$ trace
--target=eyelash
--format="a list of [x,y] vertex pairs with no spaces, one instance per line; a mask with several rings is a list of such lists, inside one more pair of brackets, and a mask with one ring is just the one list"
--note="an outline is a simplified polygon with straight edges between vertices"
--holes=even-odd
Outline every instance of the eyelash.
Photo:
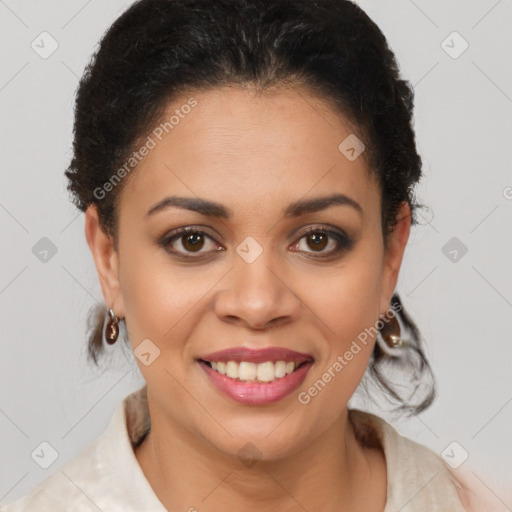
[[[335,239],[338,245],[336,249],[326,252],[317,252],[318,256],[314,256],[314,258],[326,258],[335,256],[352,248],[354,241],[342,232],[338,232],[322,226],[311,226],[302,232],[298,240],[291,245],[297,244],[305,237],[312,234],[324,234]],[[175,250],[169,249],[169,247],[174,241],[184,237],[185,235],[196,234],[203,235],[214,241],[213,237],[207,232],[203,230],[198,226],[187,226],[173,231],[162,238],[158,243],[168,252],[180,258],[187,260],[197,260],[207,254],[218,251],[202,252],[197,252],[198,256],[185,256],[186,253],[181,253]],[[305,251],[309,254],[315,254],[315,251]],[[187,254],[195,254],[191,252]]]

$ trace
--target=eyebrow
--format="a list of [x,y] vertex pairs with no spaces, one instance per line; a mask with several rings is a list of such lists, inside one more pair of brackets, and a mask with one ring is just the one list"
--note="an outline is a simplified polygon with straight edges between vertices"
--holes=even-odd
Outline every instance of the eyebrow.
[[[193,211],[203,215],[224,219],[228,219],[232,217],[232,211],[220,203],[200,198],[169,196],[160,201],[150,208],[145,216],[146,218],[171,207],[176,207]],[[285,217],[298,217],[305,214],[317,212],[336,205],[349,206],[356,210],[361,215],[363,212],[362,208],[358,202],[351,198],[343,194],[338,193],[330,195],[298,200],[288,205],[283,213]]]

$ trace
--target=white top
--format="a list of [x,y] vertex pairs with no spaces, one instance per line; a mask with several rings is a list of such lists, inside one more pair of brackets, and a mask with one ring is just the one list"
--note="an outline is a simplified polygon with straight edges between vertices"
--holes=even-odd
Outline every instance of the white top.
[[[150,427],[146,390],[146,386],[125,397],[115,410],[107,428],[100,437],[27,494],[15,502],[0,506],[1,512],[66,512],[70,511],[137,512],[162,512],[166,510],[158,499],[146,478],[135,456],[134,447],[139,442]],[[348,412],[356,427],[356,434],[367,444],[373,444],[378,438],[384,451],[387,469],[387,500],[384,512],[465,512],[457,491],[459,484],[441,458],[430,449],[401,435],[386,421],[372,414],[351,408]]]

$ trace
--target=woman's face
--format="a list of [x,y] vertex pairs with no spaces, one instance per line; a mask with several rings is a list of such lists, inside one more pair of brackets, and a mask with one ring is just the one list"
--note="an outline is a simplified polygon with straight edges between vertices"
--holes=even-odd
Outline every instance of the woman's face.
[[[87,213],[87,234],[97,265],[106,302],[120,316],[124,316],[131,343],[147,386],[153,424],[170,425],[228,454],[236,454],[249,441],[269,460],[295,452],[327,430],[346,412],[346,405],[366,370],[375,339],[367,332],[388,309],[409,232],[410,216],[406,205],[385,254],[382,240],[379,189],[367,171],[365,155],[354,142],[352,129],[328,104],[300,89],[285,89],[261,95],[239,88],[220,88],[174,101],[165,120],[179,113],[171,125],[150,134],[154,142],[120,194],[118,253],[114,252],[109,240],[97,227],[93,207]],[[216,371],[205,363],[206,359],[218,365]],[[283,351],[257,352],[274,347]],[[235,352],[211,355],[228,349]]]

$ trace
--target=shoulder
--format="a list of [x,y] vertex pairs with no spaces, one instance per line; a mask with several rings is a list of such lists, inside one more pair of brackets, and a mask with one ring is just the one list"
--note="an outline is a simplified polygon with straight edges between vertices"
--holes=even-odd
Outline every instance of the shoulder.
[[[512,491],[509,480],[507,481],[506,477],[500,482],[497,478],[485,477],[486,483],[473,471],[467,468],[463,469],[460,468],[456,470],[451,470],[460,485],[458,492],[462,502],[467,512],[503,512],[512,510],[505,503],[512,503]],[[506,468],[504,468],[504,475],[506,475]]]
[[146,390],[144,388],[125,397],[115,410],[108,426],[101,436],[39,484],[29,493],[14,502],[0,506],[0,512],[58,512],[111,510],[136,511],[166,511],[154,494],[137,461],[133,449],[133,444],[142,434],[148,423],[148,413],[141,395]]
[[50,511],[57,512],[74,509],[70,504],[76,504],[78,510],[89,510],[91,504],[86,495],[81,489],[84,480],[90,480],[97,477],[99,468],[94,464],[101,442],[101,437],[36,486],[33,490],[16,501],[0,506],[0,512],[26,512],[39,511],[43,512]]
[[382,448],[386,460],[387,480],[387,498],[385,512],[400,510],[404,512],[412,512],[428,510],[435,510],[439,512],[462,512],[466,511],[459,495],[460,483],[450,471],[442,458],[429,448],[406,437],[401,435],[388,423],[383,419],[373,414],[356,409],[350,409],[349,416],[358,438],[363,445],[373,446],[378,442]]

